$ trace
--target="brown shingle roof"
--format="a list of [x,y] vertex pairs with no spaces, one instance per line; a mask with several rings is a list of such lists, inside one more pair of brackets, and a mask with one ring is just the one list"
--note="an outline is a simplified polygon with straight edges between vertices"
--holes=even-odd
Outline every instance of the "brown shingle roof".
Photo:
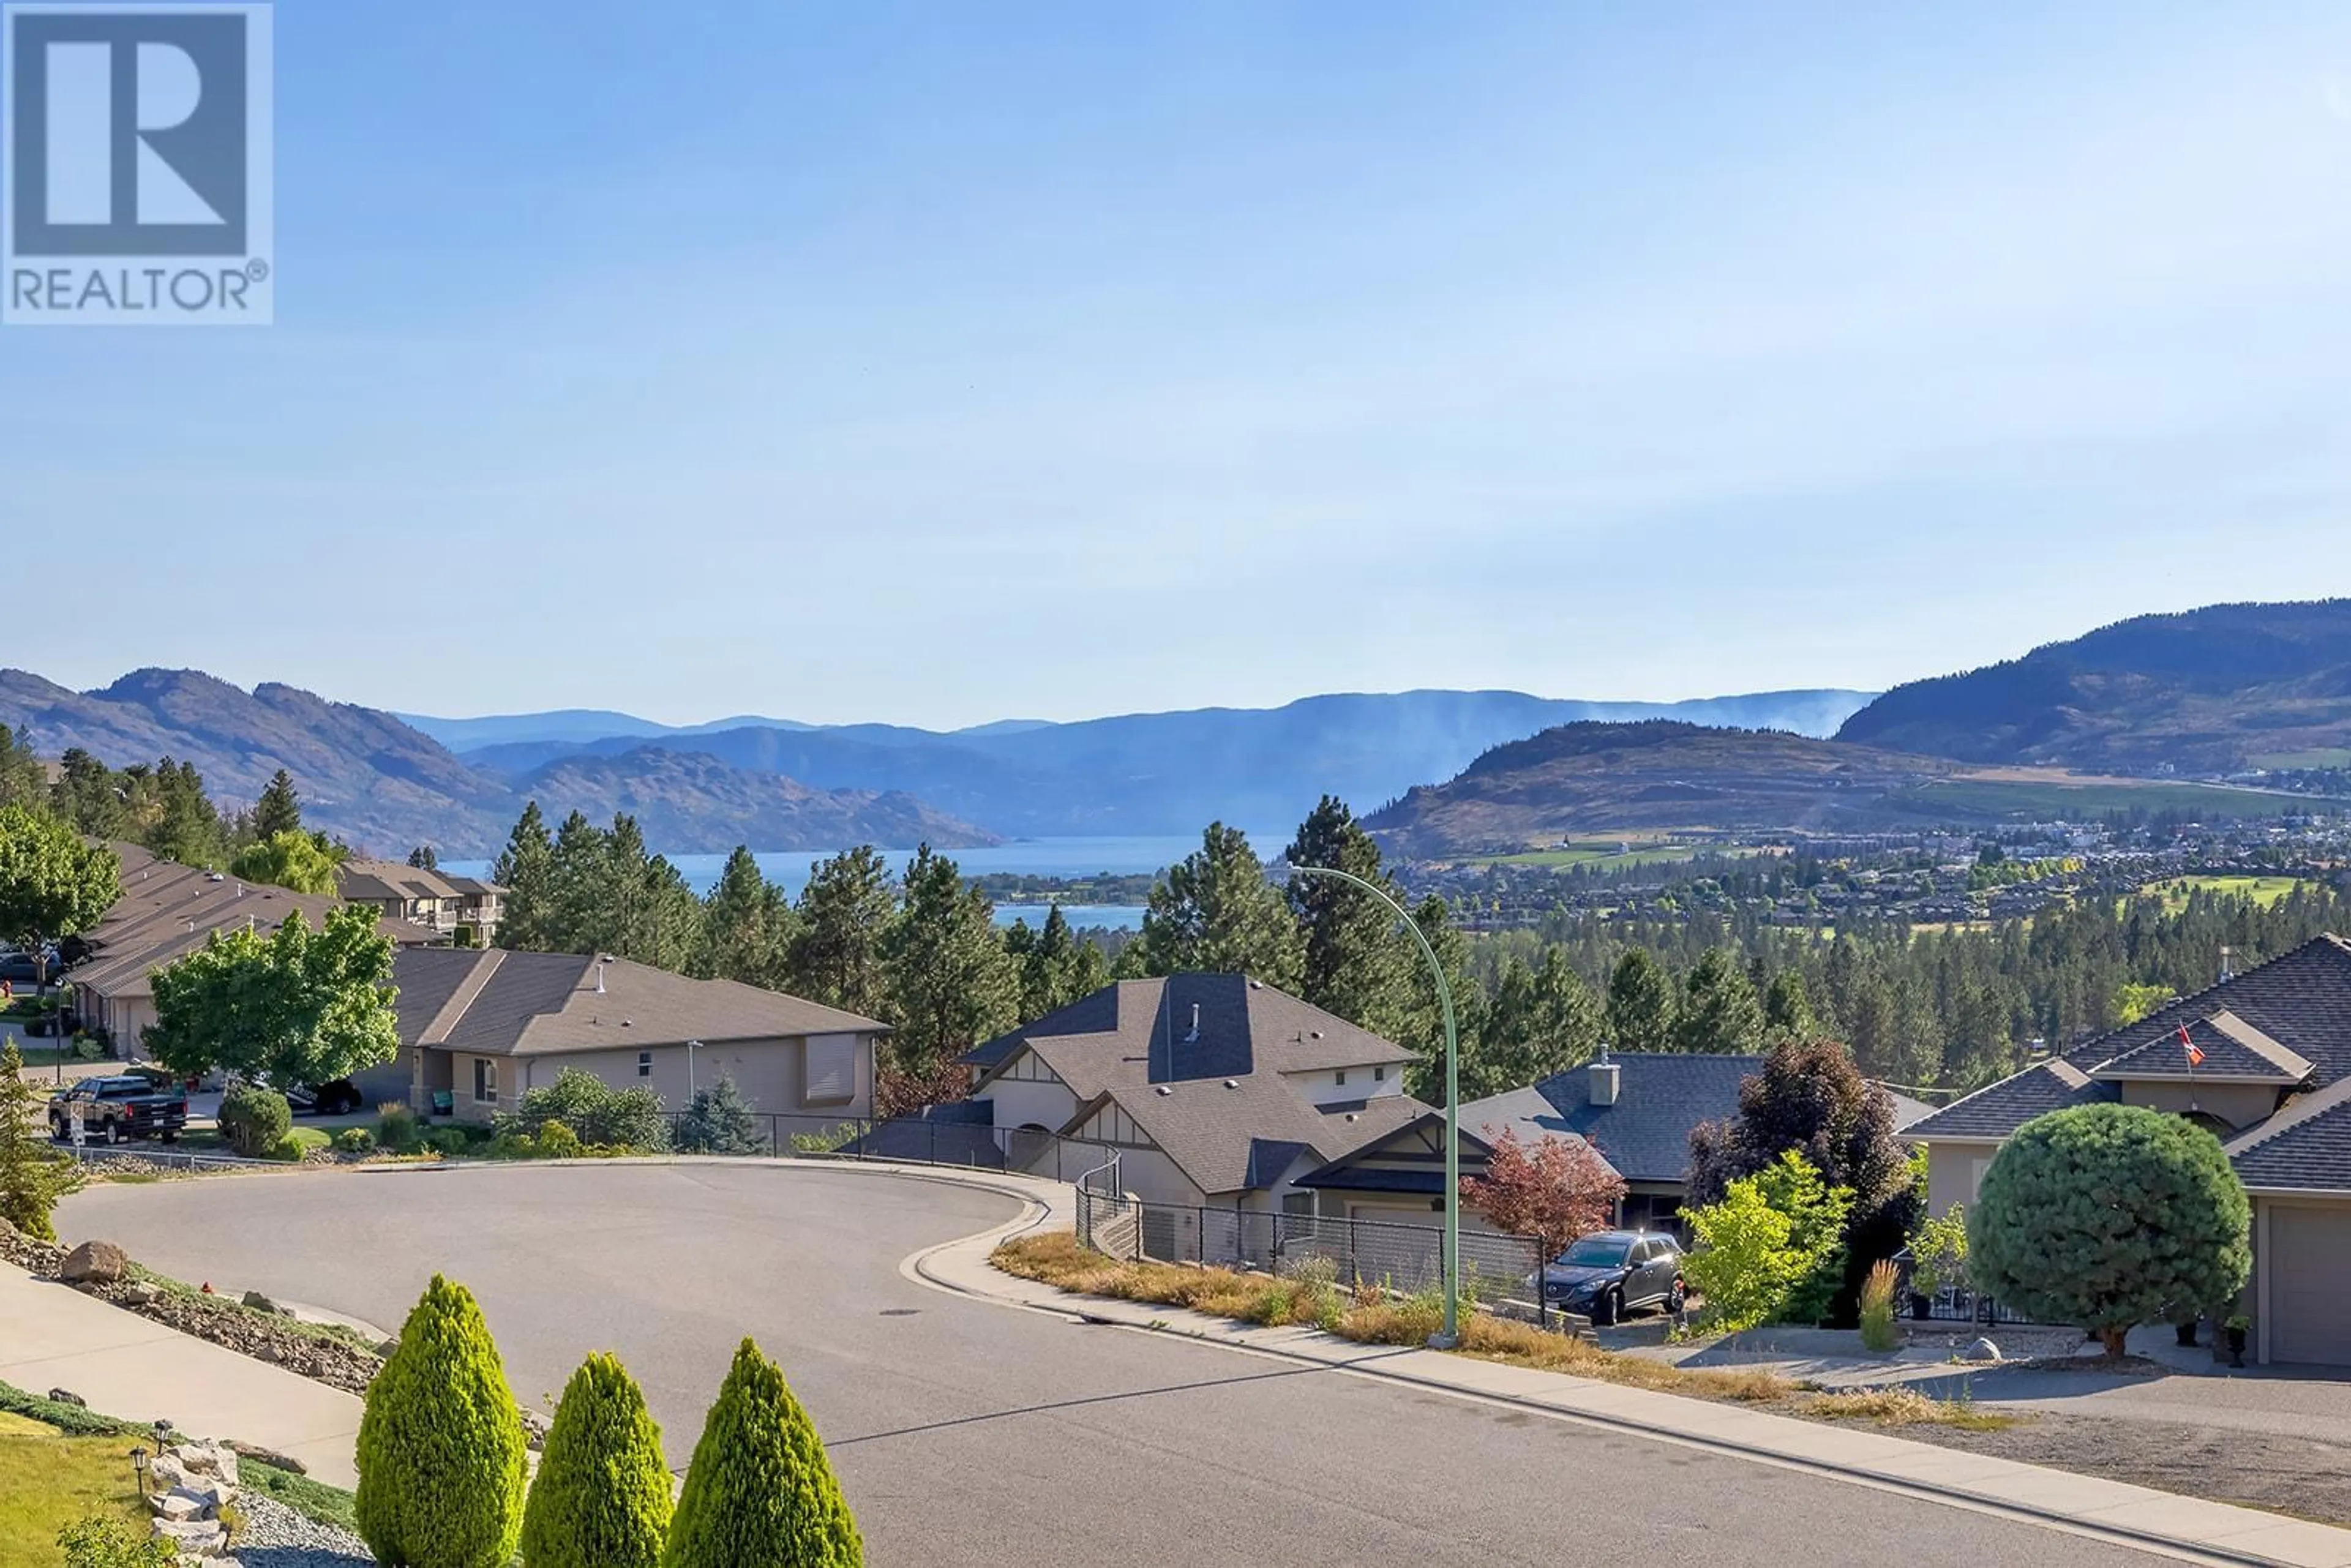
[[1065,1131],[1072,1131],[1105,1105],[1115,1103],[1204,1194],[1217,1195],[1265,1185],[1280,1173],[1265,1169],[1272,1160],[1254,1157],[1264,1145],[1297,1145],[1323,1164],[1338,1159],[1427,1113],[1429,1106],[1398,1093],[1320,1111],[1276,1071],[1238,1078],[1122,1085],[1107,1090],[1082,1107]]

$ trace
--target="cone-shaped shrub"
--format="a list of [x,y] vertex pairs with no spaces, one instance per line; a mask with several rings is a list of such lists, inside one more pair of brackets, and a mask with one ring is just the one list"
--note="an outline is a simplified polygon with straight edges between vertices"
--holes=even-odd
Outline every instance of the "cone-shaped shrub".
[[384,1568],[505,1568],[517,1546],[524,1503],[526,1440],[519,1412],[486,1323],[471,1293],[436,1274],[403,1326],[396,1347],[370,1386],[359,1436],[356,1515],[359,1532]]
[[696,1446],[680,1498],[662,1568],[862,1568],[862,1544],[817,1432],[778,1367],[747,1338],[742,1343]]
[[650,1416],[641,1391],[614,1356],[593,1353],[572,1375],[558,1406],[529,1492],[522,1526],[521,1551],[526,1568],[658,1568],[672,1513],[672,1489],[657,1425]]

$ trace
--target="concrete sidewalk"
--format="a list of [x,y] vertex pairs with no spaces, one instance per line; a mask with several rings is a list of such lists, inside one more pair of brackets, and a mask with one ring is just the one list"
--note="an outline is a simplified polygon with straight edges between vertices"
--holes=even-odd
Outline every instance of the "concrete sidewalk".
[[78,1395],[98,1413],[138,1422],[164,1418],[190,1436],[240,1439],[300,1460],[313,1479],[348,1490],[357,1485],[353,1454],[363,1403],[356,1396],[180,1332],[52,1281],[37,1281],[14,1267],[0,1264],[0,1380],[38,1395],[60,1387]]
[[1066,1216],[1067,1201],[1035,1193],[1033,1213],[995,1232],[943,1245],[909,1259],[908,1272],[943,1290],[1107,1324],[1167,1333],[1538,1411],[1844,1479],[2201,1561],[2293,1565],[2296,1568],[2351,1568],[2351,1532],[2278,1515],[1886,1436],[1715,1403],[1430,1351],[1354,1344],[1308,1328],[1259,1328],[1165,1306],[1077,1296],[997,1271],[987,1260],[999,1238]]

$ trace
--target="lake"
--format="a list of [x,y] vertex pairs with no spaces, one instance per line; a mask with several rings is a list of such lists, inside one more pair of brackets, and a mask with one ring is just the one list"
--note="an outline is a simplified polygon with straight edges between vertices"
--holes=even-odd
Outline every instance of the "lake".
[[[1200,848],[1198,835],[1059,836],[1019,840],[995,846],[946,852],[967,876],[997,873],[1062,877],[1155,873]],[[754,852],[762,872],[796,900],[808,881],[813,864],[835,851]],[[1141,925],[1142,906],[1066,905],[1063,913],[1072,925],[1133,929]],[[670,856],[672,862],[699,894],[717,882],[727,857],[719,853]],[[1043,904],[998,904],[995,919],[1003,925],[1021,917],[1040,925],[1047,910]],[[486,877],[491,866],[487,861],[448,861],[442,869],[454,874]],[[1261,856],[1288,843],[1289,831],[1249,835]],[[910,848],[882,851],[895,871],[902,872],[915,852]]]

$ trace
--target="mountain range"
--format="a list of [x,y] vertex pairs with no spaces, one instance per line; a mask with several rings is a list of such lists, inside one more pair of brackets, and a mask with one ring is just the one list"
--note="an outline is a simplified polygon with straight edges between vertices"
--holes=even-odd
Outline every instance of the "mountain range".
[[1989,667],[1898,685],[1852,716],[1836,732],[1839,739],[1986,763],[2052,763],[2118,771],[2220,774],[2269,768],[2351,765],[2351,599],[2290,604],[2238,603],[2130,619]]

